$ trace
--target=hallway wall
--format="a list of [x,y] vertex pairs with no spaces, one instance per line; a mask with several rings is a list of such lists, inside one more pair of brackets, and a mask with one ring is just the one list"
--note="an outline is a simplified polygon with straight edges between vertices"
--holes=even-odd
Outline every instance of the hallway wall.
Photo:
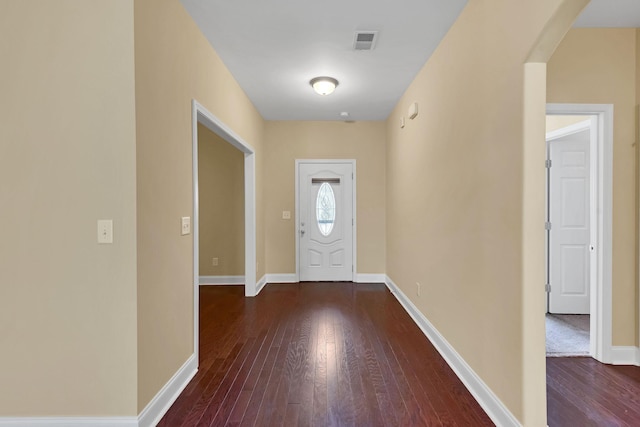
[[[358,273],[383,274],[385,269],[385,122],[358,122],[352,123],[324,121],[267,121],[265,143],[265,215],[267,271],[272,274],[295,273],[295,159],[356,159],[357,181],[357,263]],[[282,220],[282,210],[289,210],[292,214],[292,220]]]

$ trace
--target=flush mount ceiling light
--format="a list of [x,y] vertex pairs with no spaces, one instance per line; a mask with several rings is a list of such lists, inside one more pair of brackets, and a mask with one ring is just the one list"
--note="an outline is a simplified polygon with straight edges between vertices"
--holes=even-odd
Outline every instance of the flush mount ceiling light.
[[328,95],[332,93],[338,85],[338,81],[335,78],[323,76],[324,77],[317,77],[310,80],[310,83],[313,88],[315,92],[321,95]]

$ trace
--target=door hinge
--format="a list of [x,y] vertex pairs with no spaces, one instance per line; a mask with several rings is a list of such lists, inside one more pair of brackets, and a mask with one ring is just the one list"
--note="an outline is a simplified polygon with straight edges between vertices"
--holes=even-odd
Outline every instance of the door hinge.
[[545,230],[551,230],[552,226],[551,227],[551,222],[547,222],[549,221],[545,222]]
[[545,167],[547,168],[551,168],[552,166],[552,161],[551,159],[547,159],[545,162]]
[[551,288],[550,284],[546,283],[548,284],[545,284],[545,290],[548,294],[549,293],[551,292]]
[[355,224],[355,221],[353,217],[352,219],[352,226],[356,225]]
[[354,178],[354,173],[350,174],[352,175],[352,181]]

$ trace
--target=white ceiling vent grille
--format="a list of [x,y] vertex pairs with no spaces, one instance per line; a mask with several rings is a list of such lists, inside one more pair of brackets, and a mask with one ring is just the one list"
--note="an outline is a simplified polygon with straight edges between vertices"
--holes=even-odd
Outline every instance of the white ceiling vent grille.
[[378,32],[376,31],[359,31],[355,33],[354,42],[354,50],[373,50],[376,44]]

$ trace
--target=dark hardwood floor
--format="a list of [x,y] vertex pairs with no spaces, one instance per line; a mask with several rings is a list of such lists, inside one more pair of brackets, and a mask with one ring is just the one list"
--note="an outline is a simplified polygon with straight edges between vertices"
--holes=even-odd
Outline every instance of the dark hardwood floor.
[[[486,415],[415,324],[384,286],[343,283],[305,283],[289,285],[268,285],[257,298],[244,298],[244,289],[238,286],[200,287],[200,370],[158,425],[167,427],[190,426],[414,426],[428,425],[475,426],[493,425]],[[640,426],[640,367],[603,365],[591,358],[574,357],[570,358],[547,358],[548,427],[625,426]]]
[[242,287],[200,287],[200,367],[197,374],[161,421],[160,426],[420,426],[489,426],[493,424],[446,363],[384,285],[369,285],[345,283],[305,283],[286,285],[268,285],[256,298],[244,298]]
[[589,357],[572,357],[568,358],[547,358],[547,385],[548,427],[627,426],[640,427],[640,368],[632,366],[618,366],[604,365]]

